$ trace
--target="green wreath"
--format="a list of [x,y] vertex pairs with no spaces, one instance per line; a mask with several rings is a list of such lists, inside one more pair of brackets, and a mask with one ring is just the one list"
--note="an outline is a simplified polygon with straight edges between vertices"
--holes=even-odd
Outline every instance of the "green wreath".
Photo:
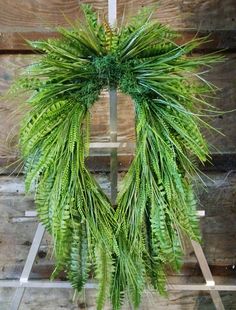
[[[17,82],[17,88],[13,88],[19,95],[19,90],[27,91],[31,94],[26,103],[30,108],[22,123],[20,134],[20,148],[25,164],[25,178],[26,191],[35,188],[35,200],[40,220],[53,237],[56,266],[54,277],[62,270],[66,271],[72,286],[80,292],[91,273],[100,281],[96,307],[102,310],[106,297],[110,297],[114,309],[120,309],[124,297],[128,297],[134,306],[138,308],[144,288],[150,284],[161,293],[165,294],[166,268],[170,267],[176,271],[180,269],[182,253],[182,239],[185,235],[194,240],[200,241],[198,222],[196,215],[196,203],[192,187],[192,178],[198,171],[194,158],[204,162],[209,156],[207,144],[198,127],[207,125],[200,115],[211,108],[206,101],[209,91],[215,91],[214,86],[204,80],[201,73],[196,72],[202,65],[207,66],[222,59],[216,55],[195,56],[188,54],[206,39],[194,39],[182,45],[175,43],[178,35],[168,27],[150,19],[150,10],[144,10],[128,24],[119,28],[111,28],[106,21],[100,22],[90,6],[83,5],[84,22],[77,21],[71,25],[71,29],[59,28],[60,38],[30,43],[33,48],[43,53],[39,61],[27,67],[23,76]],[[85,164],[89,146],[90,109],[98,99],[101,91],[113,87],[132,98],[135,109],[136,149],[135,156],[127,174],[124,178],[122,188],[118,196],[116,210],[112,207],[111,203],[88,170]]]

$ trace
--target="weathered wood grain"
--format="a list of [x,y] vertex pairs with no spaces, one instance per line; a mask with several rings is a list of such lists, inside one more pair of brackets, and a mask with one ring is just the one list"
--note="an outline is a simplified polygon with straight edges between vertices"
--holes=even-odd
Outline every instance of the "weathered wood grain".
[[[227,172],[236,169],[236,153],[211,153],[211,160],[203,165],[199,162],[199,167],[202,172],[216,171],[221,172]],[[23,162],[16,157],[12,157],[2,156],[0,159],[0,175],[21,175],[22,173]],[[86,164],[91,172],[110,172],[110,156],[101,154],[95,154],[90,156],[86,160]],[[118,171],[121,172],[127,171],[133,159],[133,154],[124,154],[122,155],[118,155]]]
[[[150,292],[146,292],[144,296],[140,309],[145,310],[151,310],[157,309],[157,304],[160,310],[164,309],[173,310],[192,310],[197,309],[206,310],[210,310],[214,309],[211,299],[207,293],[192,292],[170,293],[167,299]],[[57,307],[63,310],[70,309],[81,309],[96,310],[96,291],[87,291],[84,295],[84,300],[80,297],[76,302],[74,307],[69,298],[67,298],[67,303],[65,296],[68,296],[68,292],[63,292],[64,298],[65,298],[64,305],[59,306]],[[36,309],[38,304],[37,300],[34,295],[39,293],[35,290],[30,290],[26,293],[25,300],[28,302],[23,302],[22,306],[19,310],[32,310]],[[233,297],[231,301],[227,295],[228,294],[222,293],[223,300],[226,304],[226,307],[232,307],[231,310],[235,305],[235,295],[230,294]],[[56,308],[49,308],[46,302],[48,295],[46,291],[40,300],[42,304],[42,309],[54,310]],[[58,295],[55,291],[51,291],[53,294],[50,299],[54,299],[55,304],[59,304],[56,299]],[[124,303],[123,310],[131,310],[130,304]],[[106,304],[103,310],[110,310],[112,309],[111,305]]]
[[[202,51],[210,51],[226,49],[231,51],[236,49],[236,30],[191,30],[185,29],[180,31],[181,37],[175,41],[177,44],[183,44],[197,36],[198,37],[209,37],[209,41],[208,41],[196,49]],[[29,32],[5,32],[0,33],[0,53],[7,53],[12,54],[16,53],[29,54],[34,52],[26,40],[36,41],[51,38],[57,38],[59,37],[57,33],[53,31],[49,32],[38,32],[33,31]]]
[[[172,26],[180,28],[192,28],[204,30],[231,30],[235,29],[236,23],[235,17],[236,11],[236,5],[234,0],[226,0],[223,2],[215,0],[166,0],[157,2],[153,0],[134,0],[128,2],[124,0],[117,0],[118,15],[118,19],[122,19],[124,15],[128,17],[131,15],[136,14],[139,9],[144,6],[153,5],[155,9],[155,16],[160,22],[171,23]],[[66,1],[60,0],[55,1],[37,0],[22,0],[19,6],[18,0],[5,0],[4,4],[1,8],[0,19],[0,24],[1,32],[5,32],[50,31],[59,25],[68,25],[65,16],[71,19],[81,16],[79,4],[84,3],[90,3],[102,15],[107,15],[107,1],[103,0],[98,0],[94,1],[86,0],[81,1],[71,0]]]
[[[212,69],[207,75],[206,73],[206,78],[214,84],[219,88],[216,99],[212,100],[212,104],[218,107],[222,110],[222,114],[215,118],[210,122],[212,126],[218,129],[222,132],[222,135],[217,134],[212,131],[207,134],[207,138],[210,143],[215,147],[215,152],[232,152],[232,153],[236,152],[236,140],[235,133],[236,131],[234,127],[236,114],[236,95],[235,91],[236,87],[235,71],[236,67],[236,54],[228,54],[225,62],[215,66],[214,65]],[[227,111],[235,110],[232,112],[227,112]]]
[[[131,1],[117,0],[118,8],[118,20],[121,21],[124,15],[128,19],[131,15],[136,14],[139,9],[144,6],[153,5],[155,9],[154,15],[159,21],[170,25],[174,28],[184,31],[184,38],[189,36],[188,31],[193,30],[192,35],[199,31],[204,33],[213,31],[213,42],[208,46],[215,48],[235,48],[236,44],[236,35],[235,31],[236,23],[236,5],[234,0],[229,0],[222,2],[214,0],[209,0],[205,1],[201,0],[187,0],[183,1],[179,0],[166,0],[157,2],[153,0],[145,0],[147,1],[135,0]],[[17,0],[6,0],[1,8],[0,17],[0,51],[28,50],[29,49],[24,42],[24,38],[34,40],[54,36],[55,27],[59,25],[68,26],[68,22],[65,16],[71,20],[81,17],[81,11],[78,4],[85,3],[91,3],[101,16],[107,15],[107,1],[103,0],[92,1],[88,0],[84,0],[79,2],[75,0],[63,1],[64,0],[53,1],[39,0],[35,1],[31,0],[22,0],[19,6]]]
[[[21,305],[20,310],[33,310],[37,309],[48,310],[53,310],[57,309],[66,310],[74,310],[78,309],[82,310],[86,309],[91,310],[95,310],[96,292],[95,290],[90,290],[83,293],[73,302],[73,291],[68,289],[27,289]],[[193,310],[197,309],[206,310],[213,310],[214,308],[209,294],[205,292],[180,292],[182,293],[175,292],[171,292],[167,298],[160,297],[156,294],[147,291],[144,296],[140,309],[144,310],[157,309],[158,304],[158,310]],[[9,310],[10,302],[14,293],[14,289],[0,289],[0,296],[2,296],[0,302],[1,310]],[[227,310],[233,310],[236,302],[236,297],[234,293],[227,293],[223,292],[222,296],[224,304]],[[126,302],[122,308],[124,310],[130,310],[130,306]],[[103,310],[111,310],[111,306],[107,303]]]

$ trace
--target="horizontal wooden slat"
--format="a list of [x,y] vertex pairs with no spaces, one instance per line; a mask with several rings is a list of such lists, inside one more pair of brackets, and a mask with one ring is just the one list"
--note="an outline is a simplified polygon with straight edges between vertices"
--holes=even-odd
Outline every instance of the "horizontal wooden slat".
[[[122,19],[124,15],[128,17],[131,15],[136,14],[139,9],[144,6],[153,5],[155,9],[154,17],[161,21],[171,25],[176,28],[192,28],[204,30],[230,30],[235,29],[236,23],[235,17],[236,13],[235,0],[216,1],[218,0],[187,0],[183,1],[175,0],[168,0],[156,2],[155,0],[132,0],[134,1],[117,0],[118,15],[118,19]],[[84,3],[90,3],[102,15],[107,15],[107,0],[98,0],[94,1],[86,0],[79,1],[75,0],[70,0],[66,1],[62,0],[53,1],[41,0],[21,0],[20,5],[18,0],[5,0],[0,13],[0,28],[2,32],[11,32],[18,31],[22,32],[33,31],[39,31],[51,29],[60,24],[66,25],[68,23],[65,18],[66,15],[69,19],[74,19],[81,16],[79,4]]]
[[[96,309],[96,290],[91,290],[83,292],[78,298],[73,298],[73,290],[69,289],[54,289],[50,288],[44,289],[33,288],[31,289],[26,289],[20,310],[40,309],[43,310],[53,310],[57,309],[64,310],[77,310],[75,309],[84,310],[84,309],[91,310]],[[194,309],[209,310],[214,309],[211,298],[208,292],[193,292],[189,291],[177,292],[170,292],[167,297],[162,297],[157,293],[148,291],[144,294],[140,308],[143,310],[165,310],[190,310]],[[14,293],[14,289],[6,288],[4,289],[0,289],[0,293],[2,297],[0,304],[1,309],[6,310],[10,309],[10,302]],[[232,310],[235,308],[236,300],[236,294],[233,292],[222,292],[221,295],[226,309]],[[131,310],[130,305],[124,301],[124,305],[122,305],[122,310]],[[110,304],[106,303],[103,310],[110,310],[111,308]]]
[[[69,281],[61,281],[39,280],[20,281],[16,280],[0,280],[0,287],[25,288],[36,288],[40,289],[47,288],[56,288],[56,289],[60,288],[71,289],[72,287]],[[213,285],[193,283],[182,284],[182,280],[181,282],[173,284],[174,283],[168,283],[166,287],[168,291],[225,291],[236,291],[236,284],[219,284]],[[87,290],[96,289],[99,287],[97,282],[93,281],[90,281],[84,285],[84,289],[89,289]],[[153,288],[151,291],[156,294],[156,292]],[[148,290],[150,293],[150,288]]]
[[[236,6],[234,0],[228,0],[221,2],[214,0],[209,0],[205,1],[201,0],[185,0],[187,1],[171,0],[159,1],[158,3],[154,0],[136,0],[132,1],[118,0],[118,20],[121,21],[124,15],[127,19],[138,11],[141,7],[149,5],[154,5],[155,10],[153,16],[161,22],[170,25],[176,29],[187,31],[184,35],[185,39],[199,31],[204,33],[213,31],[213,42],[207,47],[216,48],[235,48],[236,42],[235,30],[236,26]],[[91,3],[100,14],[100,16],[107,15],[107,0],[101,0],[94,1],[86,0],[81,1],[73,0],[66,1],[60,0],[56,1],[36,0],[22,0],[19,5],[18,0],[6,0],[1,8],[0,15],[0,27],[1,31],[0,40],[0,51],[7,50],[15,51],[28,49],[24,43],[23,38],[36,40],[54,35],[55,27],[59,25],[68,26],[68,22],[65,16],[70,20],[74,20],[81,17],[81,12],[79,7],[79,3]]]
[[224,153],[220,154],[215,153],[211,154],[211,161],[206,163],[204,166],[200,166],[201,170],[206,171],[219,171],[217,172],[225,171],[229,171],[236,170],[236,152],[234,153]]
[[[211,156],[211,161],[207,162],[203,165],[199,163],[199,168],[204,172],[210,171],[227,172],[232,170],[236,170],[236,153],[225,153],[221,154],[213,153]],[[0,175],[17,175],[22,173],[23,163],[16,157],[0,157]],[[87,165],[90,171],[97,172],[110,172],[110,155],[101,155],[97,154],[89,157],[86,161],[86,165]],[[118,168],[119,172],[127,171],[133,159],[133,154],[127,155],[118,155]]]
[[[37,262],[33,267],[30,277],[31,280],[40,279],[45,279],[43,280],[49,279],[55,267],[54,260],[49,261],[44,258],[48,255],[47,252],[48,248],[44,246],[42,250],[41,247],[36,258]],[[202,278],[202,275],[200,267],[198,263],[187,262],[183,264],[183,265],[179,274],[175,274],[173,271],[169,270],[168,273],[169,277],[177,276],[181,281],[181,278],[188,277],[192,276]],[[224,283],[228,283],[227,279],[231,280],[235,278],[235,271],[232,265],[218,265],[216,261],[216,265],[209,264],[211,270],[214,277],[220,278],[226,282]],[[4,271],[0,273],[0,281],[3,279],[17,279],[20,277],[22,270],[24,266],[24,260],[16,262],[16,264],[5,266]],[[65,272],[61,272],[58,276],[58,279],[62,280],[66,280],[66,276]],[[29,247],[26,247],[26,251],[29,250]]]

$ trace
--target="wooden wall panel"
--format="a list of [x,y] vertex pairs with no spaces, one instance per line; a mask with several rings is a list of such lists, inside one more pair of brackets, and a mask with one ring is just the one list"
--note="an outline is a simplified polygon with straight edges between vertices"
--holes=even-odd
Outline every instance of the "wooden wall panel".
[[0,58],[0,155],[8,157],[17,154],[18,132],[19,128],[19,124],[21,117],[21,113],[19,107],[19,99],[15,98],[10,100],[5,96],[14,78],[15,78],[20,74],[20,70],[24,68],[28,64],[32,62],[32,56],[26,57],[19,55],[10,56],[4,55],[6,56],[1,55]]
[[[64,310],[96,310],[96,292],[93,290],[83,293],[73,301],[73,291],[66,289],[39,289],[27,289],[21,305],[20,310],[33,310],[37,309],[46,310],[53,310],[57,309]],[[143,302],[139,309],[145,310],[156,309],[158,304],[158,310],[190,310],[194,309],[209,310],[213,310],[214,308],[209,294],[205,292],[171,292],[167,298],[160,297],[148,291],[143,298]],[[0,289],[0,297],[1,295],[0,304],[1,310],[9,310],[10,302],[13,297],[15,289]],[[221,293],[224,304],[227,310],[233,310],[236,298],[236,294],[234,292],[226,293]],[[122,310],[130,310],[130,306],[126,303],[122,308]],[[103,310],[111,310],[111,306],[107,303]]]
[[[213,37],[215,40],[210,45],[216,48],[229,47],[236,48],[236,4],[234,0],[216,1],[218,0],[184,0],[162,0],[158,2],[155,0],[148,0],[144,1],[140,0],[127,1],[123,0],[118,0],[118,19],[121,20],[124,14],[127,18],[131,15],[136,14],[141,7],[149,5],[153,5],[155,9],[154,17],[161,22],[168,24],[177,29],[187,32],[183,37],[189,37],[189,31],[193,35],[197,31],[204,32],[214,32]],[[54,35],[55,27],[59,25],[68,25],[65,15],[72,20],[82,17],[79,7],[79,3],[90,3],[102,15],[107,14],[107,0],[95,0],[97,1],[85,0],[81,1],[73,0],[66,1],[60,0],[55,1],[37,0],[24,0],[19,3],[17,0],[6,0],[1,7],[0,16],[0,50],[5,50],[30,49],[24,42],[24,38],[31,39],[36,39],[43,38]]]
[[[162,22],[168,23],[177,28],[192,28],[204,30],[234,30],[236,25],[236,5],[234,0],[227,0],[223,1],[213,0],[167,0],[163,1],[149,0],[131,0],[133,1],[118,0],[118,18],[122,19],[123,14],[129,16],[132,14],[136,14],[139,9],[144,6],[153,5],[155,9],[155,17]],[[62,25],[66,25],[65,15],[69,18],[73,19],[80,15],[79,3],[90,3],[101,14],[107,14],[107,0],[95,0],[97,1],[85,0],[80,1],[74,0],[56,0],[51,1],[43,0],[24,0],[20,1],[14,0],[5,0],[1,7],[0,18],[0,28],[2,32],[26,32],[37,31],[35,32],[51,31],[55,26]]]
[[[66,25],[68,24],[64,16],[64,15],[71,19],[81,16],[81,13],[78,6],[79,1],[73,0],[69,0],[65,1],[61,0],[54,0],[50,1],[44,0],[24,0],[20,1],[14,0],[5,0],[3,5],[1,7],[0,19],[0,23],[1,31],[6,33],[11,32],[25,32],[32,31],[39,32],[52,31],[56,26],[61,25]],[[86,3],[92,2],[95,8],[100,10],[106,6],[107,1],[102,0],[100,1],[80,1],[80,3]]]
[[210,72],[206,74],[206,79],[216,85],[219,89],[215,99],[210,102],[215,106],[219,107],[223,111],[222,115],[217,116],[210,121],[211,125],[219,130],[223,134],[221,135],[212,131],[207,133],[207,139],[214,147],[211,148],[212,152],[219,153],[236,153],[236,126],[236,121],[235,123],[236,115],[236,54],[227,54],[225,62],[213,66],[212,70],[208,71]]

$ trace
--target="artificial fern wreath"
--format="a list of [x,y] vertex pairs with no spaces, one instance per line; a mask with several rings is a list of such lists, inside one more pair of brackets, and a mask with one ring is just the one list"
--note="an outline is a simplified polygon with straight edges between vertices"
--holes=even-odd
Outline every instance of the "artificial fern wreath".
[[[97,308],[101,310],[108,295],[115,310],[121,308],[123,298],[128,298],[135,308],[139,305],[144,288],[152,286],[162,294],[165,294],[166,267],[179,270],[181,265],[182,247],[182,238],[186,236],[199,242],[200,238],[196,210],[196,204],[191,183],[192,176],[199,172],[193,157],[203,162],[208,158],[208,146],[199,129],[200,125],[206,125],[201,116],[210,107],[206,100],[210,91],[215,91],[214,87],[203,79],[202,74],[197,72],[200,66],[209,66],[222,58],[215,55],[200,56],[188,55],[191,51],[200,45],[205,39],[194,39],[182,45],[176,43],[177,34],[169,28],[150,18],[150,14],[145,9],[127,25],[112,29],[105,20],[101,22],[90,6],[84,5],[83,10],[85,18],[72,24],[70,29],[59,28],[60,38],[34,42],[30,42],[32,47],[43,53],[38,62],[28,66],[24,74],[17,82],[17,90],[30,91],[30,96],[27,102],[29,110],[22,123],[20,134],[20,148],[25,165],[25,180],[26,190],[35,187],[35,200],[40,220],[53,237],[56,262],[54,276],[64,269],[72,285],[78,292],[82,289],[92,269],[99,282]],[[101,91],[113,87],[132,97],[135,110],[136,148],[134,159],[123,181],[123,185],[117,200],[117,209],[113,208],[110,202],[86,167],[85,159],[88,155],[89,143],[90,109],[98,99]]]

